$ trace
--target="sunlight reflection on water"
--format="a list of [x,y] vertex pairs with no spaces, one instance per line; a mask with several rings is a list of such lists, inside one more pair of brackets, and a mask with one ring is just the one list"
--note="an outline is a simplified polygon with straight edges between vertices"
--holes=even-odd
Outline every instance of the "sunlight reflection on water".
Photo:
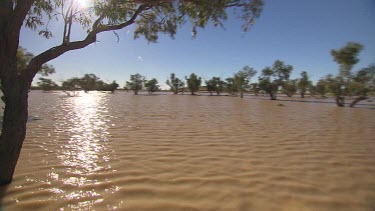
[[89,94],[82,94],[81,97],[72,97],[67,99],[68,101],[65,108],[68,111],[65,117],[66,123],[69,124],[69,128],[68,133],[70,137],[69,144],[63,147],[62,153],[59,157],[65,166],[73,167],[72,172],[79,174],[89,174],[103,169],[104,168],[110,168],[110,166],[102,165],[109,159],[109,155],[107,143],[108,127],[106,123],[110,121],[107,117],[106,113],[108,112],[106,104],[107,102],[107,98],[105,98],[105,94],[99,93],[91,93]]
[[[59,117],[55,125],[57,131],[64,132],[70,139],[66,140],[67,144],[61,146],[58,157],[64,167],[65,166],[67,175],[63,177],[54,172],[49,175],[52,180],[59,180],[65,185],[73,187],[82,187],[89,186],[94,189],[77,190],[65,192],[64,198],[78,201],[69,205],[69,209],[90,209],[94,204],[103,202],[104,195],[109,193],[98,192],[93,188],[98,184],[107,183],[100,178],[95,177],[96,172],[111,171],[115,171],[108,163],[113,157],[113,151],[108,144],[108,140],[109,132],[107,131],[111,116],[108,113],[108,93],[92,92],[90,93],[80,93],[79,97],[68,97],[60,108],[65,115]],[[116,186],[108,184],[107,190],[114,190],[111,192],[116,192],[119,188]],[[55,190],[55,192],[64,192],[63,190]]]

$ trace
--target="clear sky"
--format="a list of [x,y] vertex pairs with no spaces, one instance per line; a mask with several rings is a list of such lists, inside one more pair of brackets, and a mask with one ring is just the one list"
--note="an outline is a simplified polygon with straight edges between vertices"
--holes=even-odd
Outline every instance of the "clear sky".
[[[279,59],[294,67],[292,78],[298,78],[301,71],[307,71],[311,77],[315,81],[329,73],[336,74],[339,66],[334,62],[330,53],[331,49],[339,49],[350,41],[362,43],[365,47],[359,56],[360,62],[353,68],[356,70],[375,63],[375,0],[265,0],[265,6],[261,15],[249,32],[243,33],[241,29],[241,21],[232,15],[225,23],[225,29],[209,26],[199,31],[196,38],[191,38],[191,28],[188,24],[179,29],[174,40],[166,35],[160,34],[158,44],[149,44],[143,39],[133,40],[133,27],[119,30],[120,39],[119,43],[113,32],[104,32],[98,38],[98,42],[83,49],[69,52],[50,62],[55,68],[57,72],[49,77],[57,82],[73,77],[80,77],[87,73],[94,73],[106,82],[117,81],[122,87],[129,78],[130,74],[140,73],[149,79],[157,78],[162,85],[173,71],[180,79],[194,72],[206,80],[213,76],[228,77],[246,65],[255,68],[258,72],[257,76],[252,80],[256,81],[262,69],[267,66],[271,66],[275,60]],[[51,47],[61,43],[62,24],[53,23],[50,27],[56,35],[52,39],[46,40],[27,28],[22,30],[20,45],[36,55]],[[77,32],[76,37],[83,37],[83,32]]]

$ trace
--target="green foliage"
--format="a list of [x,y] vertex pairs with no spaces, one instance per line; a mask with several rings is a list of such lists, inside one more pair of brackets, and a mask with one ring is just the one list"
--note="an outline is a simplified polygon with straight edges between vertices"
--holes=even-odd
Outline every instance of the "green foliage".
[[338,76],[334,76],[330,74],[325,77],[325,83],[327,88],[331,94],[336,97],[339,97],[347,95],[347,91],[346,87],[343,86],[343,78]]
[[195,92],[199,91],[199,89],[201,85],[202,80],[200,76],[199,78],[196,74],[192,73],[189,77],[189,78],[186,77],[187,84],[188,88],[193,96],[195,93]]
[[207,91],[209,91],[211,95],[213,93],[211,92],[216,92],[217,95],[220,95],[221,92],[223,92],[225,86],[225,82],[220,79],[220,77],[213,77],[213,78],[207,81],[205,81],[207,87]]
[[199,0],[195,1],[191,0],[139,0],[125,1],[121,0],[105,1],[92,1],[89,8],[83,8],[79,6],[79,1],[69,0],[56,0],[52,1],[36,0],[30,10],[26,19],[26,26],[34,30],[39,29],[39,34],[47,38],[53,35],[42,16],[47,14],[48,22],[56,20],[64,20],[64,38],[65,42],[70,42],[70,31],[73,24],[79,24],[89,32],[96,30],[104,30],[108,28],[122,28],[135,23],[136,27],[134,33],[135,38],[142,36],[150,42],[156,42],[158,38],[158,33],[169,34],[172,38],[176,34],[178,27],[190,20],[193,34],[197,34],[197,28],[203,28],[210,23],[215,26],[223,26],[223,22],[228,16],[227,11],[233,11],[243,22],[242,27],[244,31],[248,30],[250,26],[254,24],[255,19],[259,17],[263,7],[263,0],[223,0],[207,1]]
[[177,94],[181,88],[182,89],[184,86],[184,82],[178,78],[176,77],[174,73],[171,73],[170,77],[171,78],[167,80],[166,83],[166,84],[171,87],[169,88],[174,92],[172,93]]
[[99,91],[110,91],[111,93],[115,93],[114,92],[119,86],[116,81],[111,82],[113,83],[108,84],[100,80],[98,80],[95,87],[96,87],[95,89]]
[[228,77],[230,78],[226,78],[226,90],[228,93],[233,95],[239,91],[239,90],[236,83],[235,84],[235,79],[232,77]]
[[80,87],[86,92],[94,90],[98,89],[97,88],[97,86],[98,82],[100,83],[98,84],[103,83],[98,81],[101,79],[94,74],[85,74],[80,80]]
[[65,90],[75,90],[82,89],[86,92],[95,90],[100,91],[109,91],[113,93],[119,86],[116,82],[116,81],[111,82],[113,83],[108,84],[104,82],[98,77],[94,74],[86,74],[81,78],[74,77],[62,82],[62,89]]
[[130,81],[127,81],[125,87],[128,90],[133,90],[133,91],[136,96],[141,89],[142,91],[144,80],[145,82],[145,77],[137,73],[138,74],[131,75],[130,77]]
[[350,72],[352,68],[355,64],[359,62],[358,55],[363,48],[361,44],[353,42],[348,42],[347,45],[338,50],[331,50],[331,54],[336,62],[339,64],[340,68],[340,77],[345,78],[350,77]]
[[[336,97],[336,101],[338,106],[344,106],[344,101],[346,96],[358,95],[364,99],[365,96],[369,90],[367,90],[366,85],[360,83],[366,83],[360,79],[364,79],[360,75],[365,72],[359,71],[356,76],[353,76],[352,72],[351,72],[354,65],[359,62],[358,55],[363,48],[362,44],[352,42],[348,42],[347,45],[338,50],[331,50],[331,54],[336,62],[339,64],[339,72],[338,76],[327,76],[326,79],[328,86],[329,91]],[[356,105],[352,103],[351,106]]]
[[257,96],[259,94],[260,90],[259,84],[257,83],[251,83],[250,86],[250,91],[251,91]]
[[271,67],[267,67],[262,70],[262,74],[259,78],[259,88],[264,91],[268,94],[270,95],[271,99],[276,99],[276,95],[280,87],[282,87],[285,83],[289,81],[289,79],[292,69],[293,71],[293,66],[289,65],[285,65],[283,61],[277,60],[276,60],[273,65],[271,69]]
[[298,81],[297,86],[302,98],[303,98],[305,94],[308,90],[309,86],[310,88],[312,84],[310,80],[309,79],[308,73],[306,71],[302,71],[301,73],[301,77]]
[[264,76],[266,77],[260,77],[259,80],[259,86],[260,90],[264,91],[265,92],[270,95],[271,99],[276,99],[276,94],[278,90],[279,86],[270,79],[272,78]]
[[325,95],[328,91],[328,87],[327,87],[328,85],[326,80],[324,79],[320,79],[317,83],[315,87],[314,92],[322,96],[323,97],[325,97]]
[[81,82],[80,78],[75,77],[73,78],[67,79],[67,80],[62,82],[62,89],[65,90],[76,90],[81,88]]
[[41,77],[40,79],[39,77],[39,82],[37,82],[37,85],[41,88],[42,88],[43,91],[49,91],[58,87],[58,85],[50,79],[45,78]]
[[248,66],[245,66],[239,71],[232,76],[234,77],[230,77],[226,79],[226,88],[227,92],[231,94],[235,94],[238,92],[240,92],[241,99],[243,96],[244,92],[250,88],[250,84],[249,84],[251,79],[257,72],[256,70]]
[[[20,71],[26,71],[27,67],[31,60],[34,56],[31,52],[28,52],[25,48],[19,47],[17,51],[16,57],[17,61],[17,70]],[[42,75],[43,76],[47,76],[56,72],[53,66],[52,65],[44,64],[41,68],[38,73]]]
[[257,72],[256,70],[248,66],[246,66],[244,67],[234,75],[233,80],[234,86],[240,93],[241,98],[243,97],[243,93],[250,87],[249,84],[249,83],[251,79]]
[[284,94],[285,94],[289,97],[291,97],[296,93],[298,88],[297,87],[298,80],[287,80],[289,81],[285,81],[282,86],[282,90]]
[[152,79],[145,82],[145,86],[148,92],[151,93],[159,91],[159,87],[157,79],[153,78]]
[[366,96],[370,93],[375,91],[375,65],[371,65],[366,68],[363,68],[358,71],[353,77],[353,78],[350,89],[352,92],[351,94],[353,95],[365,97]]

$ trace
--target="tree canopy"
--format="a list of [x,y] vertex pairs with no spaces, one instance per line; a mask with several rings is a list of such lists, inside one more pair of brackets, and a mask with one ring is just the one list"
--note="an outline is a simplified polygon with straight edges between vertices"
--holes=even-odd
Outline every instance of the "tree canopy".
[[145,83],[145,86],[148,92],[151,93],[159,91],[159,87],[157,79],[153,78],[151,80],[147,80]]
[[257,72],[256,70],[248,66],[244,66],[241,70],[236,73],[233,78],[234,78],[234,82],[235,86],[240,92],[241,99],[242,98],[243,98],[244,91],[249,88],[250,88],[249,84],[251,79]]
[[345,96],[352,95],[354,92],[353,88],[355,89],[359,87],[353,86],[353,78],[352,69],[355,64],[359,62],[358,55],[363,48],[362,44],[352,42],[348,42],[345,46],[337,50],[331,50],[331,54],[333,58],[339,65],[339,74],[335,77],[327,77],[327,83],[330,90],[334,95],[336,97],[336,101],[337,105],[341,107],[345,106]]
[[355,64],[359,62],[358,55],[363,48],[361,44],[353,42],[348,42],[345,46],[337,50],[331,50],[331,54],[333,57],[334,61],[335,61],[339,64],[340,68],[340,77],[348,77],[350,76],[350,72],[352,68]]
[[272,67],[267,67],[262,70],[262,74],[259,78],[259,87],[267,93],[269,94],[271,99],[276,99],[276,95],[280,87],[284,85],[289,79],[292,69],[293,71],[293,66],[289,65],[285,65],[283,61],[277,60],[276,60],[273,65]]
[[225,86],[225,82],[220,79],[220,77],[211,77],[213,78],[205,82],[207,87],[207,91],[212,95],[212,92],[216,92],[217,95],[220,95],[221,92],[223,92]]
[[145,77],[141,75],[138,73],[135,74],[130,76],[130,81],[127,81],[125,87],[125,89],[129,90],[133,90],[134,94],[137,95],[140,90],[142,90],[145,81]]
[[42,77],[38,79],[41,81],[37,82],[38,86],[42,88],[43,91],[49,91],[57,87],[58,87],[58,85],[50,79],[44,78]]
[[186,77],[187,85],[187,86],[190,91],[192,95],[195,95],[195,92],[199,91],[199,89],[201,85],[202,80],[200,76],[199,78],[195,73],[193,73],[188,77]]
[[183,88],[185,84],[184,83],[184,82],[175,76],[175,73],[171,73],[170,77],[171,78],[166,81],[166,83],[169,87],[170,85],[171,92],[172,90],[174,94],[178,94],[179,90]]
[[298,81],[297,85],[302,98],[304,98],[305,94],[307,91],[309,87],[311,87],[312,82],[309,79],[308,73],[306,71],[302,71],[301,73],[301,77]]

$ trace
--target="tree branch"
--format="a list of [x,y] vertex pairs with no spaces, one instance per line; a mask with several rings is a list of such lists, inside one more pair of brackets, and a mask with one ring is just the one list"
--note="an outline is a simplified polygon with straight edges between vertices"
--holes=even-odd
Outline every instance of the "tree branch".
[[42,65],[49,61],[58,57],[66,52],[83,48],[95,42],[96,40],[96,35],[102,32],[122,29],[134,23],[137,18],[143,11],[151,9],[153,7],[146,4],[142,4],[144,5],[140,5],[131,18],[127,21],[121,24],[115,25],[99,25],[100,21],[103,20],[104,16],[100,16],[94,23],[93,26],[93,30],[88,34],[84,40],[72,42],[64,43],[58,46],[51,48],[44,52],[38,55],[31,60],[27,68],[22,77],[26,77],[27,80],[32,80],[38,72]]
[[126,27],[134,23],[135,23],[136,18],[144,11],[151,9],[154,6],[146,5],[148,4],[144,4],[138,7],[138,8],[133,15],[129,20],[121,24],[115,25],[103,25],[97,28],[98,33],[106,31],[118,30]]

